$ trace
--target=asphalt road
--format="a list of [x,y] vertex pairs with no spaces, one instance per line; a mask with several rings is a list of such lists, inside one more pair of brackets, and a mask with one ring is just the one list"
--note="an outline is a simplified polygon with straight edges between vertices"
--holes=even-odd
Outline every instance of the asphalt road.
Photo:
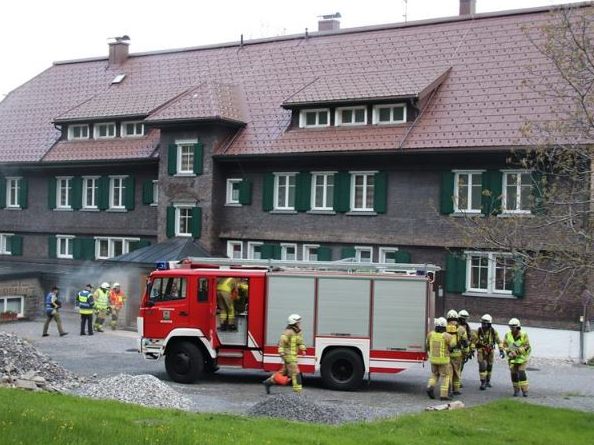
[[[164,370],[164,361],[146,361],[136,351],[136,333],[127,331],[108,331],[89,337],[78,336],[79,319],[78,314],[65,312],[63,318],[65,329],[71,334],[59,338],[55,325],[50,325],[50,337],[41,337],[43,320],[15,322],[0,325],[0,329],[16,334],[30,341],[38,348],[67,369],[82,376],[102,378],[124,373],[133,375],[146,374],[154,375],[191,399],[196,411],[242,413],[266,396],[261,381],[267,377],[267,373],[242,370],[222,370],[194,384],[184,385],[171,382]],[[419,366],[396,375],[372,374],[370,380],[360,390],[352,392],[333,391],[322,388],[320,378],[316,376],[304,376],[304,391],[310,399],[327,403],[346,404],[372,409],[381,417],[421,411],[431,403],[424,391],[429,374],[428,366]],[[594,367],[560,361],[540,359],[536,355],[529,364],[528,373],[530,392],[527,402],[585,410],[594,412]],[[478,368],[475,360],[464,368],[462,395],[455,398],[464,402],[466,406],[474,406],[498,399],[511,397],[512,389],[505,361],[497,358],[492,379],[493,388],[483,391],[479,391]],[[272,392],[291,391],[286,387],[272,387]]]

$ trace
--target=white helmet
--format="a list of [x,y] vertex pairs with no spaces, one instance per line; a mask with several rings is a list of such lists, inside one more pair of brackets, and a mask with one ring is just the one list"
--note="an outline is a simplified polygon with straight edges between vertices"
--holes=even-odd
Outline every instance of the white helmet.
[[116,282],[114,282],[112,286],[114,288],[118,288],[120,287],[120,283]]
[[487,314],[485,314],[481,317],[480,321],[486,323],[492,323],[492,319],[491,315]]
[[463,319],[469,318],[470,315],[469,314],[465,309],[463,309],[458,312],[459,319],[460,318],[465,318]]
[[457,319],[458,317],[458,313],[454,310],[453,309],[448,311],[446,317],[448,320],[453,319]]
[[511,327],[521,327],[521,325],[519,319],[515,318],[513,318],[509,320],[508,325]]
[[291,314],[288,318],[288,323],[289,325],[293,325],[298,323],[301,322],[301,316],[297,314]]
[[447,325],[447,321],[444,317],[440,317],[435,319],[434,322],[435,327],[446,327]]
[[102,284],[101,282],[100,288],[105,289],[109,289],[110,287],[109,283],[107,282],[103,282]]

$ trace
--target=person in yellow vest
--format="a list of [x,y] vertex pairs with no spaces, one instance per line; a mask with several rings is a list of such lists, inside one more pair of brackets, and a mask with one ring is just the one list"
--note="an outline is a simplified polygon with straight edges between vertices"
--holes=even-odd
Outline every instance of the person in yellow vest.
[[521,329],[520,321],[516,318],[511,318],[508,323],[510,330],[505,334],[503,342],[503,348],[507,356],[510,371],[514,397],[519,396],[521,390],[524,397],[528,397],[528,381],[526,373],[527,364],[531,353],[531,347],[527,333]]
[[427,394],[431,399],[435,399],[434,388],[441,379],[440,392],[440,400],[450,400],[449,396],[450,378],[450,348],[455,347],[455,337],[446,332],[447,320],[442,317],[435,319],[435,329],[429,333],[426,340],[426,349],[427,349],[431,366],[431,375],[428,381],[427,388]]
[[[463,373],[465,363],[469,360],[474,357],[474,351],[471,347],[471,343],[470,340],[472,336],[472,330],[468,324],[468,320],[470,316],[468,310],[463,309],[458,312],[458,322],[459,326],[465,329],[468,341],[468,346],[463,350],[461,368],[461,373]],[[462,382],[461,385],[462,388]]]
[[[87,335],[93,335],[93,330],[92,323],[94,303],[93,294],[93,288],[91,284],[87,284],[84,289],[79,292],[76,297],[75,305],[79,308],[79,312],[81,317],[80,334],[82,336]],[[85,333],[85,324],[87,328],[87,333]]]
[[480,390],[484,390],[491,387],[490,381],[491,377],[494,360],[494,353],[495,347],[499,348],[500,357],[503,358],[504,354],[501,341],[498,332],[492,326],[492,317],[488,314],[484,314],[481,318],[481,325],[477,331],[473,331],[473,335],[471,341],[472,349],[477,351],[477,359],[479,367],[480,386]]
[[[292,385],[293,391],[300,394],[302,390],[302,385],[300,372],[297,361],[298,353],[306,354],[306,350],[300,325],[301,321],[301,316],[297,314],[291,314],[288,318],[288,325],[281,335],[278,348],[279,354],[283,361],[283,365],[278,374],[290,377]],[[265,386],[267,394],[270,394],[270,387],[277,383],[274,374],[263,382]]]
[[118,322],[118,318],[121,311],[128,297],[121,291],[120,283],[114,282],[109,297],[110,303],[111,317],[110,326],[112,330],[116,330]]
[[446,316],[447,320],[446,331],[454,337],[455,341],[455,346],[451,349],[450,354],[451,384],[454,395],[460,395],[461,383],[461,368],[463,357],[463,353],[468,350],[469,343],[465,328],[458,326],[458,313],[454,310],[449,310]]
[[236,331],[237,329],[235,318],[235,301],[238,297],[238,280],[233,277],[218,279],[217,290],[217,300],[219,312],[220,330],[225,331]]
[[94,329],[98,332],[103,332],[103,325],[107,316],[109,308],[109,292],[110,286],[108,282],[103,282],[98,289],[97,288],[93,294],[95,315]]

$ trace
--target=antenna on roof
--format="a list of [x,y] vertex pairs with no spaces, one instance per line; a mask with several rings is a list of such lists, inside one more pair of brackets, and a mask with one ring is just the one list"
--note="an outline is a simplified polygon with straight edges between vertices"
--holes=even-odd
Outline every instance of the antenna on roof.
[[244,36],[242,33],[240,36],[240,48],[242,48],[244,44]]
[[407,8],[408,0],[403,0],[404,4],[405,4],[405,8],[403,16],[404,18],[404,22],[407,23]]
[[308,33],[308,29],[306,26],[305,31],[305,39],[308,39],[309,35]]
[[340,12],[337,12],[333,14],[323,15],[318,16],[318,18],[321,18],[325,20],[341,18],[341,16]]

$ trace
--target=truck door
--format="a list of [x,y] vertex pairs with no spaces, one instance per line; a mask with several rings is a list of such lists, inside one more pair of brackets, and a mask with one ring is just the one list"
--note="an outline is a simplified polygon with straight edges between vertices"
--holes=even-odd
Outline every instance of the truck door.
[[150,338],[166,338],[170,331],[175,328],[189,327],[189,312],[187,292],[188,288],[188,282],[186,278],[182,277],[156,277],[148,286],[148,297],[143,308],[144,324],[144,336]]

